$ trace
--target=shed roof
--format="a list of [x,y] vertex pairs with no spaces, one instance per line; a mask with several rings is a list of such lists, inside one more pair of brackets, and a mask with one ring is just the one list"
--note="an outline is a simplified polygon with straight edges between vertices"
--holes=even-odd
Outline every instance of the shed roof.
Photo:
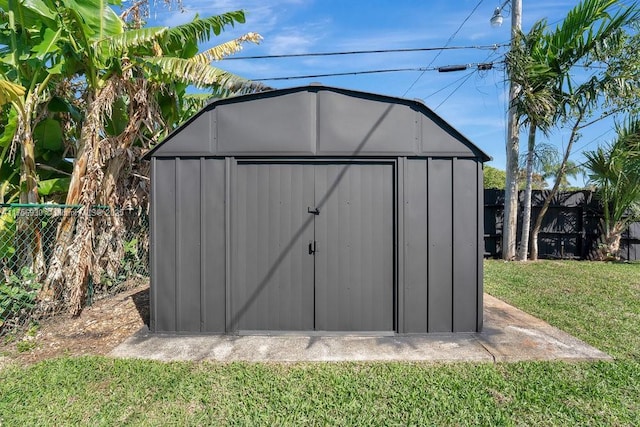
[[342,157],[373,156],[425,156],[477,158],[484,162],[492,159],[420,101],[319,85],[311,85],[285,89],[281,89],[217,100],[209,104],[150,151],[145,157],[214,156],[338,156]]

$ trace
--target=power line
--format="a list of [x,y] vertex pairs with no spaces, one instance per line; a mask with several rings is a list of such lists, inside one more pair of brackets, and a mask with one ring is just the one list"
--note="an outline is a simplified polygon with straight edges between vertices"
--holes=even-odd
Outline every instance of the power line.
[[305,53],[291,54],[269,55],[243,56],[234,57],[234,56],[225,58],[225,61],[230,60],[277,59],[286,58],[309,57],[337,56],[344,55],[370,54],[389,53],[423,52],[428,51],[459,50],[479,49],[477,50],[496,50],[500,47],[508,46],[505,44],[495,44],[491,45],[463,46],[453,46],[417,48],[382,49],[372,50],[361,50],[353,51],[331,52]]
[[425,72],[430,71],[447,72],[464,70],[475,67],[479,70],[488,70],[493,68],[493,66],[499,62],[494,63],[474,63],[458,65],[453,65],[437,67],[422,67],[406,68],[384,69],[343,72],[319,74],[307,75],[289,76],[252,79],[252,81],[276,81],[317,78],[326,77],[372,74],[382,73],[403,72],[418,71]]
[[436,110],[448,100],[456,91],[460,89],[461,86],[465,84],[472,75],[478,71],[477,69],[476,69],[467,74],[464,79],[443,101],[434,108],[434,112]]
[[[463,21],[455,31],[449,38],[445,44],[446,48],[449,44],[458,33],[464,25],[483,2],[485,0],[480,0],[477,4],[469,14]],[[405,97],[407,94],[424,75],[426,70],[420,74],[403,94],[402,97]],[[438,53],[431,61],[427,66],[427,68],[431,66],[436,59],[438,58],[442,51],[441,49]]]

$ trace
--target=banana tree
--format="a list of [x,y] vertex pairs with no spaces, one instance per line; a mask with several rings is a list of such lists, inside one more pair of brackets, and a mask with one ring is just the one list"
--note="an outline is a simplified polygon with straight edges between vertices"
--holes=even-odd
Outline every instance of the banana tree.
[[[51,65],[55,64],[58,53],[55,43],[58,34],[55,17],[44,2],[39,0],[23,1],[14,1],[0,0],[0,15],[4,24],[0,29],[0,104],[11,106],[5,131],[11,131],[9,147],[3,146],[2,167],[12,166],[19,170],[19,202],[33,204],[40,202],[38,186],[39,177],[36,168],[36,138],[34,125],[41,110],[57,77],[58,72]],[[40,277],[45,271],[39,220],[35,217],[19,217],[17,223],[16,241],[18,246],[17,256],[21,257],[16,263],[16,268],[29,267]],[[20,154],[19,159],[14,159],[18,146]],[[4,135],[4,139],[8,139],[9,135]]]
[[[146,174],[140,170],[139,160],[147,149],[178,125],[185,102],[186,87],[190,84],[209,89],[218,95],[262,90],[262,86],[225,72],[209,64],[212,59],[219,59],[239,49],[244,42],[259,42],[259,35],[250,34],[198,54],[198,43],[207,41],[226,27],[245,20],[241,11],[200,19],[181,26],[130,29],[121,21],[122,31],[105,31],[108,25],[98,25],[99,31],[95,31],[78,11],[76,4],[90,5],[88,0],[61,0],[56,12],[61,18],[65,32],[66,63],[72,64],[85,85],[82,97],[85,103],[85,112],[77,144],[73,171],[66,200],[66,204],[83,206],[77,214],[64,216],[58,228],[56,245],[47,277],[41,292],[41,300],[55,300],[64,294],[68,295],[72,314],[78,314],[84,305],[89,277],[99,284],[104,272],[111,276],[118,267],[122,254],[123,221],[121,217],[112,214],[107,222],[104,216],[93,217],[91,207],[98,205],[107,206],[112,212],[117,207],[146,206]],[[114,21],[112,9],[105,5],[95,5],[91,16],[101,22]]]

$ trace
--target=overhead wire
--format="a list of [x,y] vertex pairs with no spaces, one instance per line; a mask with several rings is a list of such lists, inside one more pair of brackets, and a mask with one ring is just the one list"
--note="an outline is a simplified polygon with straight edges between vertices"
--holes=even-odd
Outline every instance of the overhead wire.
[[494,65],[501,63],[499,60],[498,62],[482,63],[472,63],[466,64],[435,67],[422,67],[402,68],[386,69],[368,70],[344,72],[305,75],[289,76],[252,79],[252,81],[277,81],[316,78],[355,75],[398,72],[420,71],[424,73],[428,71],[434,71],[443,72],[463,70],[475,67],[479,70],[487,70],[492,69]]
[[[480,0],[466,18],[462,22],[459,26],[449,38],[445,44],[445,47],[449,45],[449,44],[458,33],[464,25],[470,18],[475,12],[483,2],[485,0]],[[417,83],[424,75],[426,71],[423,71],[413,82],[409,87],[403,94],[402,97],[405,97],[407,94]],[[431,61],[426,67],[430,67],[440,55],[442,51],[439,51],[438,53]]]
[[449,99],[453,96],[453,94],[463,86],[474,73],[478,72],[478,70],[476,69],[467,74],[462,82],[442,101],[434,109],[434,111],[438,109],[441,106]]
[[321,52],[301,53],[289,54],[267,55],[241,56],[232,56],[224,58],[225,61],[232,60],[276,59],[286,58],[309,57],[338,56],[347,55],[369,54],[390,53],[398,53],[417,52],[432,51],[455,50],[469,50],[473,49],[482,50],[494,50],[508,45],[502,44],[494,44],[490,45],[455,46],[432,47],[414,48],[379,49],[371,50],[338,51],[336,52]]

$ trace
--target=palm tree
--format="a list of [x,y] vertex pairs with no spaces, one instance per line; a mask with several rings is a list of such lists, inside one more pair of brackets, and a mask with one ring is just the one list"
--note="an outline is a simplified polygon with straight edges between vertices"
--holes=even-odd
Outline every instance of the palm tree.
[[514,100],[514,107],[521,126],[528,126],[528,148],[526,162],[526,172],[521,243],[516,256],[517,260],[522,261],[527,259],[531,213],[536,132],[541,129],[547,135],[552,125],[561,94],[555,90],[555,83],[558,77],[552,68],[545,62],[545,41],[544,32],[547,27],[545,20],[541,20],[534,25],[528,34],[518,33],[507,58],[507,70],[511,80],[517,83],[519,89]]
[[640,219],[640,117],[630,117],[624,125],[617,127],[617,139],[607,147],[600,147],[584,154],[587,160],[585,166],[589,172],[590,183],[595,187],[603,209],[603,217],[600,223],[600,233],[599,243],[595,251],[595,258],[602,260],[612,258],[618,258],[621,236],[631,223]]
[[[574,119],[574,126],[558,171],[557,179],[546,199],[531,231],[531,242],[530,259],[534,260],[538,257],[537,239],[544,217],[566,171],[570,153],[583,120],[598,103],[605,89],[616,78],[605,72],[576,87],[572,80],[575,65],[595,54],[600,47],[608,43],[620,43],[619,35],[623,28],[635,21],[639,13],[635,6],[625,8],[619,0],[584,0],[569,12],[562,24],[552,31],[548,31],[545,21],[538,22],[527,35],[519,35],[522,41],[507,60],[509,77],[524,87],[515,99],[516,110],[520,113],[521,123],[529,125],[529,157],[527,169],[532,172],[535,148],[535,138],[537,129],[547,130],[563,121]],[[523,224],[523,239],[521,244],[520,259],[526,259],[528,228]],[[530,221],[530,206],[525,215],[525,221]]]

